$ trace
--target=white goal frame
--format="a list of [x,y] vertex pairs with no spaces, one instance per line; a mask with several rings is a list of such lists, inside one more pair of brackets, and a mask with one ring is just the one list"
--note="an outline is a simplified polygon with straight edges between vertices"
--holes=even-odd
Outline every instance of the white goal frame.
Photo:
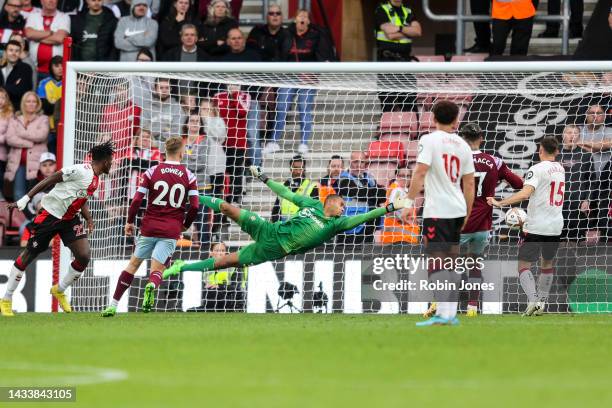
[[[400,74],[423,73],[493,73],[497,72],[514,73],[563,72],[612,72],[612,66],[609,61],[544,61],[522,62],[424,62],[420,63],[366,62],[300,63],[205,63],[161,62],[77,62],[69,61],[66,65],[64,84],[65,90],[63,128],[63,167],[74,164],[74,136],[76,125],[76,111],[77,77],[79,73],[108,72],[143,73],[166,73],[197,72],[220,73],[249,73],[253,74],[274,73],[278,74],[291,73],[338,73],[373,74],[396,73]],[[60,244],[59,271],[54,270],[62,279],[71,261],[70,251],[64,246]],[[466,90],[447,89],[447,93],[462,93]],[[503,89],[497,91],[503,93]]]

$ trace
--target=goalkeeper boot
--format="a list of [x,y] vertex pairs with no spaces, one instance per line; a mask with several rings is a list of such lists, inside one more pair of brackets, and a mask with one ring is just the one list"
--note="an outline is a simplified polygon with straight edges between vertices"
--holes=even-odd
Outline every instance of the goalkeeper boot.
[[144,299],[143,300],[142,307],[142,311],[145,313],[149,313],[152,309],[153,306],[155,302],[155,289],[156,289],[155,285],[151,282],[149,282],[145,287]]
[[101,313],[101,317],[111,317],[115,316],[116,312],[116,307],[114,306],[109,306]]
[[426,318],[430,318],[435,315],[435,314],[437,310],[437,304],[434,302],[433,301],[427,311],[423,313],[423,317]]
[[540,302],[529,302],[525,311],[522,315],[524,317],[528,317],[534,315],[534,314],[539,308],[539,306]]
[[417,327],[440,326],[452,326],[457,325],[459,324],[459,320],[455,317],[451,319],[446,319],[439,316],[434,316],[429,319],[425,321],[421,322],[417,322],[416,325]]
[[1,299],[0,302],[0,312],[2,316],[9,317],[13,317],[14,315],[12,308],[12,300]]
[[167,279],[172,276],[176,276],[181,272],[181,268],[184,264],[185,262],[181,260],[176,260],[172,265],[171,267],[165,270],[164,271],[162,276],[164,280]]
[[65,294],[65,293],[59,291],[58,285],[54,285],[53,287],[52,285],[50,292],[52,295],[58,302],[60,306],[65,313],[71,313],[72,311],[71,306]]
[[466,316],[469,317],[475,317],[478,315],[477,306],[473,305],[468,305],[467,308]]

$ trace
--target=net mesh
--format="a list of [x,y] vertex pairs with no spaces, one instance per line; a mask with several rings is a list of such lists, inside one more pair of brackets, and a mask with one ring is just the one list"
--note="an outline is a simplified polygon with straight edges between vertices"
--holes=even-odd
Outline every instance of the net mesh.
[[[305,159],[305,176],[317,184],[315,191],[322,198],[331,191],[325,180],[333,154],[342,157],[342,170],[351,170],[351,152],[369,152],[367,170],[376,184],[362,187],[349,204],[356,213],[385,203],[399,164],[414,168],[419,137],[435,129],[431,108],[438,99],[449,99],[460,105],[460,123],[477,122],[484,131],[482,150],[500,158],[520,176],[537,160],[537,142],[542,136],[576,132],[576,140],[612,140],[609,110],[612,91],[612,72],[540,73],[501,72],[491,73],[305,73],[141,72],[133,73],[78,73],[75,107],[74,142],[74,163],[84,162],[88,149],[102,140],[113,139],[118,149],[115,165],[89,204],[97,227],[90,239],[93,262],[71,291],[72,303],[78,311],[99,311],[108,304],[119,275],[134,249],[134,240],[123,233],[127,210],[141,173],[163,159],[163,140],[178,133],[186,139],[188,168],[196,174],[203,194],[218,196],[271,220],[292,214],[263,183],[249,177],[247,165],[260,164],[269,176],[281,182],[292,176],[289,161],[300,151]],[[157,296],[156,311],[197,310],[201,311],[298,312],[422,312],[428,303],[400,290],[389,299],[366,293],[362,266],[374,258],[421,254],[420,209],[408,219],[391,221],[382,220],[348,232],[306,254],[224,273],[186,273],[163,283]],[[569,154],[569,146],[564,161],[567,183],[564,208],[565,238],[556,260],[556,274],[547,310],[551,311],[609,310],[610,302],[606,247],[610,206],[608,150]],[[518,282],[516,259],[518,232],[505,227],[503,210],[494,210],[494,229],[486,256],[499,289],[482,295],[481,309],[487,313],[522,311],[526,298]],[[209,257],[211,243],[223,241],[232,252],[253,241],[234,223],[205,209],[179,242],[174,258],[192,261]],[[145,263],[119,305],[119,310],[139,311],[149,271]],[[501,182],[496,194],[503,198],[514,190]],[[413,278],[397,270],[392,279]]]

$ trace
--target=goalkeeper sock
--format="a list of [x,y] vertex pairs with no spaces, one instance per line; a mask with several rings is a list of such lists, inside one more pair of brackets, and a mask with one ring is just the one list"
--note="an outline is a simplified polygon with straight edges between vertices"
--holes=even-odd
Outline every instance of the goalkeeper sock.
[[540,300],[545,301],[548,299],[554,276],[553,273],[553,268],[546,269],[541,269],[540,273],[538,277],[537,286],[537,293]]
[[134,275],[129,273],[124,270],[121,274],[117,282],[117,283],[111,304],[111,306],[117,307],[119,301],[123,295],[126,290],[130,287],[134,277]]
[[12,267],[9,277],[5,294],[3,299],[8,300],[12,300],[13,294],[20,282],[25,272],[17,267],[16,263]]
[[215,259],[213,258],[209,258],[202,261],[192,263],[183,265],[181,268],[181,272],[190,271],[194,271],[203,272],[214,269],[214,265]]
[[216,212],[220,212],[220,205],[225,202],[223,200],[218,198],[201,195],[200,194],[199,199],[200,204],[204,205],[212,209]]
[[83,273],[87,265],[82,265],[79,261],[75,260],[71,263],[68,269],[68,273],[64,277],[58,286],[58,291],[62,293],[76,281]]
[[519,279],[521,286],[526,294],[529,302],[537,302],[537,296],[535,280],[531,271],[529,268],[525,268],[519,271]]

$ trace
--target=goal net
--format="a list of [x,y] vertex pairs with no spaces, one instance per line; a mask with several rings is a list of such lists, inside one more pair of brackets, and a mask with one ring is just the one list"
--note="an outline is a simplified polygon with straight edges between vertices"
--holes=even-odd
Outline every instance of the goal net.
[[[91,237],[92,263],[71,290],[71,302],[77,311],[99,311],[109,303],[119,276],[134,248],[134,240],[123,233],[128,207],[142,172],[163,159],[163,140],[172,135],[183,135],[186,145],[185,164],[196,175],[202,194],[220,197],[271,221],[293,216],[297,209],[277,198],[264,184],[248,175],[248,165],[259,164],[272,179],[289,182],[294,190],[321,200],[330,193],[339,193],[347,199],[347,212],[355,215],[384,204],[392,189],[404,187],[415,164],[419,137],[435,129],[431,108],[436,101],[447,98],[460,106],[459,125],[473,121],[483,129],[484,141],[480,149],[499,158],[521,177],[538,160],[538,139],[551,134],[564,143],[561,158],[566,171],[564,202],[564,237],[555,262],[554,280],[546,309],[551,312],[612,311],[611,285],[606,245],[610,235],[610,146],[605,144],[612,140],[612,70],[596,63],[557,63],[531,64],[470,63],[414,64],[141,64],[68,63],[63,165],[84,162],[88,150],[99,141],[113,139],[118,150],[113,168],[89,204],[97,227]],[[213,273],[186,272],[161,284],[155,311],[222,311],[273,312],[420,313],[427,308],[428,292],[412,290],[407,283],[428,279],[424,267],[406,267],[406,260],[419,258],[423,252],[420,228],[422,199],[416,211],[381,219],[346,232],[310,252],[251,267]],[[523,311],[527,299],[518,282],[516,255],[520,232],[506,228],[503,210],[495,210],[490,245],[486,250],[481,280],[494,286],[481,292],[479,306],[485,314]],[[193,261],[211,256],[211,250],[236,251],[254,241],[233,222],[202,208],[196,222],[179,240],[174,259]],[[139,311],[149,273],[146,261],[119,305],[119,311]],[[510,196],[512,188],[503,181],[497,189],[497,197]],[[70,254],[63,247],[60,274],[64,274]],[[405,283],[392,290],[379,290],[381,283]],[[465,309],[469,292],[462,293],[460,308]],[[536,278],[540,271],[537,264],[532,267]],[[216,241],[226,244],[211,249]]]

